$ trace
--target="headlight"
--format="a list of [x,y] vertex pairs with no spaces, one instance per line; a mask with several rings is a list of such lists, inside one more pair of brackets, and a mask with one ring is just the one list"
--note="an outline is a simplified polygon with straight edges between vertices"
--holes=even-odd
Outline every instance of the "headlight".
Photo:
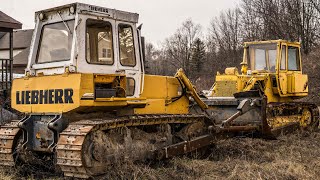
[[75,12],[75,10],[74,6],[72,6],[69,8],[69,12],[72,14],[76,13]]
[[39,18],[41,21],[44,20],[45,16],[43,13],[40,13],[39,16]]

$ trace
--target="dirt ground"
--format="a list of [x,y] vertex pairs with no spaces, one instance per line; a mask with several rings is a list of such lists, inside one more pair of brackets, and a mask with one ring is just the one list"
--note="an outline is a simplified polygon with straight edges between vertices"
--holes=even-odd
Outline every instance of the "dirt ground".
[[[170,179],[231,179],[289,179],[320,179],[320,132],[306,133],[296,132],[292,134],[280,137],[276,140],[269,140],[246,138],[241,137],[223,140],[218,142],[215,146],[210,149],[209,155],[202,159],[189,157],[182,157],[150,164],[127,164],[116,166],[106,175],[97,179],[161,179],[165,180]],[[52,176],[45,172],[38,172],[34,174],[23,174],[16,170],[5,170],[0,173],[0,179],[55,179],[60,180],[66,179],[58,176]]]

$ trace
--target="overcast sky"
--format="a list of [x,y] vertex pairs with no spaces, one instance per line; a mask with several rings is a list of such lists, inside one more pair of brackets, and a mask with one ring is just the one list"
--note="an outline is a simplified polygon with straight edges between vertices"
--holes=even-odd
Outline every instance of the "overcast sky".
[[1,0],[0,10],[24,24],[23,25],[23,29],[30,29],[34,28],[34,12],[36,11],[74,2],[79,2],[111,8],[133,12],[140,14],[140,18],[139,22],[143,24],[143,34],[149,42],[158,43],[173,34],[178,27],[187,19],[190,18],[195,22],[201,24],[203,27],[203,31],[207,29],[212,18],[219,15],[220,11],[235,7],[239,2],[241,0],[80,0],[76,1],[72,0]]

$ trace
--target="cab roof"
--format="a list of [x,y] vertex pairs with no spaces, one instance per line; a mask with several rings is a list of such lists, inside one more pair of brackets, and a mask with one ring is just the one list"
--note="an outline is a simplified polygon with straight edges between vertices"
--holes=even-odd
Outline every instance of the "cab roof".
[[287,43],[293,45],[299,45],[300,47],[300,42],[293,42],[285,40],[280,39],[278,40],[259,41],[245,42],[244,41],[244,45],[247,46],[252,45],[263,44],[278,43],[276,44],[281,43]]
[[56,11],[60,11],[62,10],[69,9],[72,7],[74,8],[74,12],[80,14],[90,14],[94,15],[107,16],[113,19],[118,20],[129,22],[138,23],[139,15],[140,14],[113,9],[92,5],[81,3],[74,3],[70,4],[65,5],[38,11],[34,14],[36,18],[39,14],[44,13],[44,14]]

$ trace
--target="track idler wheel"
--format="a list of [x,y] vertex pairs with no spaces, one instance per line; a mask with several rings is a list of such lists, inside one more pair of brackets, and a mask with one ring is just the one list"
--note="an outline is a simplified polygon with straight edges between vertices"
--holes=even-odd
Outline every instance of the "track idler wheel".
[[306,108],[305,107],[302,111],[300,123],[301,128],[305,130],[312,130],[310,131],[317,129],[318,129],[319,124],[319,120],[318,118],[314,118],[313,115],[312,111],[310,109]]
[[303,109],[300,122],[300,126],[303,128],[305,128],[311,125],[312,123],[312,113],[306,108],[304,109]]

